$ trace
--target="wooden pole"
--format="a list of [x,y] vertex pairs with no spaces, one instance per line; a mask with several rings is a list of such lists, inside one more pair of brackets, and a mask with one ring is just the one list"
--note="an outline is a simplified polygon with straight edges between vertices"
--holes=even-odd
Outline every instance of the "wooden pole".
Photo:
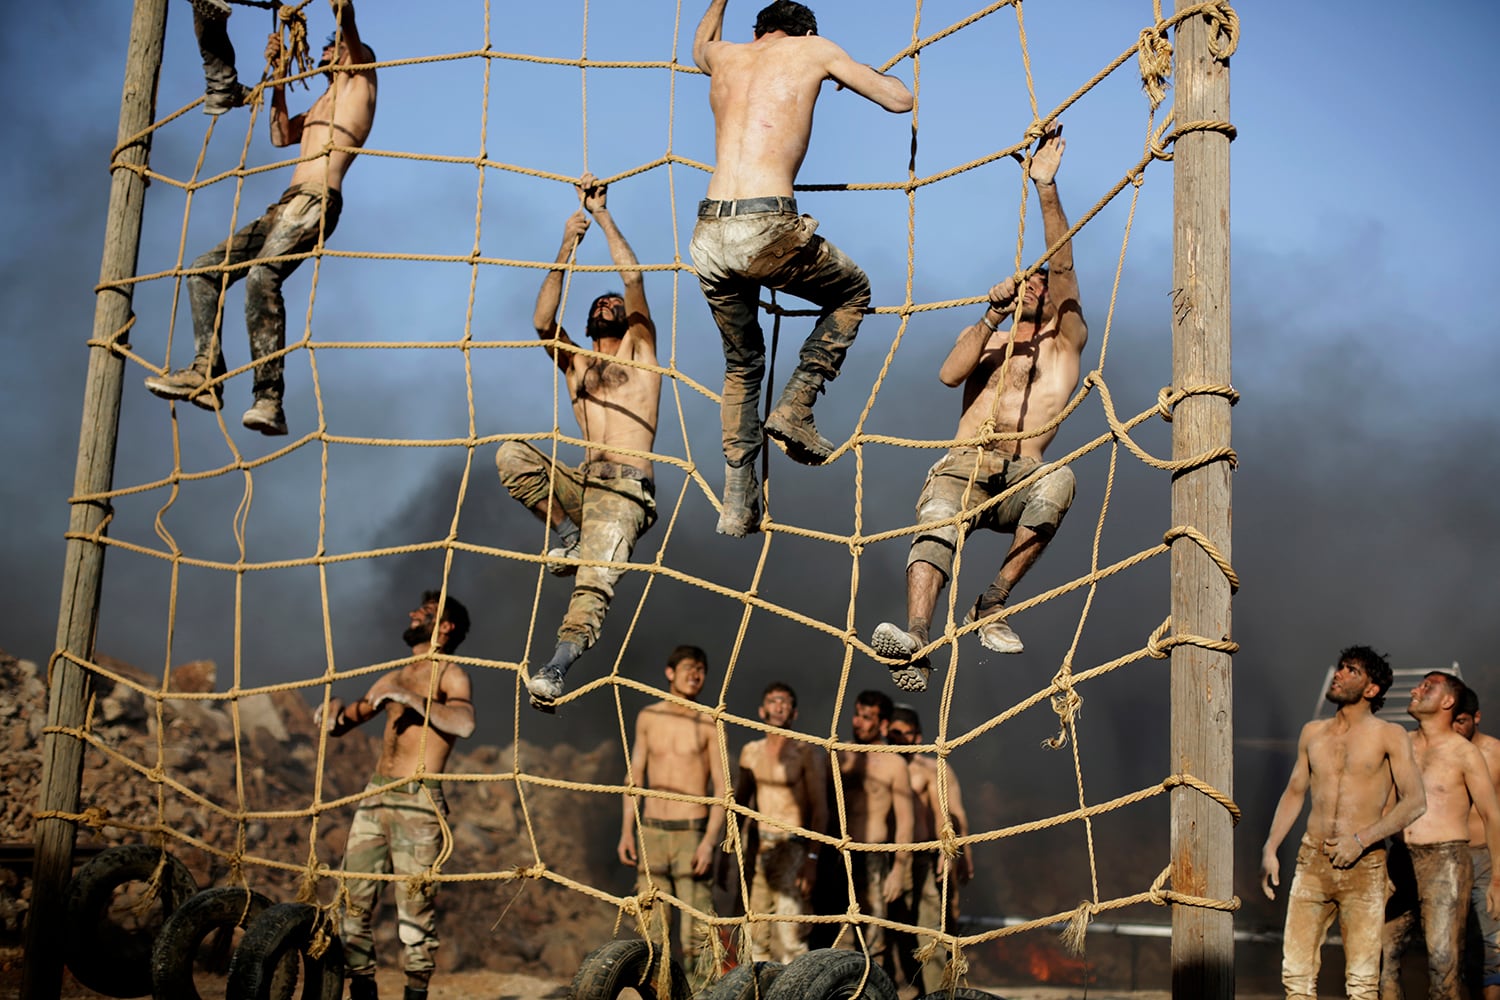
[[[123,165],[146,166],[150,149],[149,137],[119,151],[114,165],[89,362],[73,496],[97,494],[112,488],[124,360],[112,345],[128,343],[126,325],[131,316],[132,286],[113,283],[135,275],[146,184],[144,177]],[[107,502],[74,503],[71,510],[56,647],[50,674],[48,726],[76,728],[83,724],[90,691],[90,674],[67,657],[92,658],[105,547],[84,537],[100,532],[110,511]],[[60,995],[63,963],[60,943],[69,930],[63,926],[62,897],[71,872],[76,829],[73,821],[56,817],[38,819],[35,830],[35,866],[27,929],[22,995],[27,1000],[54,1000]],[[135,0],[116,144],[120,146],[152,124],[165,33],[167,0]],[[74,737],[48,731],[44,736],[39,812],[78,812],[84,744]]]
[[[1177,388],[1231,383],[1229,201],[1229,135],[1205,129],[1184,134],[1174,145],[1173,381]],[[1230,654],[1185,644],[1171,648],[1172,766],[1232,796],[1232,675]],[[1174,891],[1217,900],[1230,900],[1233,890],[1233,824],[1225,808],[1195,789],[1183,785],[1171,791],[1172,885]],[[1230,1000],[1234,993],[1233,913],[1225,911],[1177,903],[1172,910],[1172,997],[1195,1000]],[[1230,638],[1230,586],[1223,573],[1194,541],[1179,537],[1171,547],[1173,633],[1215,640]],[[1211,23],[1202,15],[1185,20],[1176,31],[1174,122],[1229,121],[1229,66],[1210,53]],[[1228,559],[1231,553],[1231,466],[1225,459],[1177,474],[1172,486],[1172,524],[1195,527]],[[1173,417],[1173,454],[1176,460],[1198,455],[1230,444],[1230,402],[1219,395],[1194,395],[1179,403]],[[1177,0],[1177,11],[1192,5],[1192,0]]]

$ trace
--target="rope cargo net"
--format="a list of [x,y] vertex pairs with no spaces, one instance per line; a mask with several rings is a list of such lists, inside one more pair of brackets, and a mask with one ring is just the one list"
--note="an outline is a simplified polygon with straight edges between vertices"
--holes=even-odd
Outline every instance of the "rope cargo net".
[[[623,642],[614,650],[596,649],[560,704],[612,688],[617,717],[621,773],[629,773],[631,731],[620,695],[625,692],[669,700],[703,714],[716,728],[720,764],[731,775],[730,741],[761,737],[771,729],[753,715],[732,710],[728,698],[746,637],[764,615],[781,616],[810,635],[822,634],[842,645],[836,702],[831,718],[802,718],[803,731],[786,734],[832,756],[839,753],[935,753],[939,776],[965,747],[1034,707],[1044,705],[1056,714],[1057,733],[1048,746],[1071,749],[1076,800],[1070,809],[997,829],[960,831],[941,821],[935,840],[899,846],[859,842],[847,824],[846,802],[838,781],[831,809],[835,833],[807,829],[793,831],[825,851],[841,852],[848,893],[854,898],[853,856],[859,852],[939,851],[956,858],[966,844],[979,844],[1076,823],[1086,832],[1092,894],[1072,909],[1031,915],[1025,922],[961,934],[947,925],[918,939],[951,952],[950,977],[962,973],[967,949],[997,938],[1062,925],[1066,942],[1081,951],[1090,919],[1139,903],[1234,909],[1238,901],[1175,893],[1169,886],[1169,853],[1164,844],[1159,863],[1141,863],[1136,892],[1105,898],[1095,860],[1094,825],[1098,818],[1186,786],[1220,804],[1238,820],[1238,809],[1227,795],[1190,774],[1164,773],[1159,780],[1106,800],[1090,797],[1084,783],[1080,712],[1090,681],[1168,655],[1180,643],[1233,653],[1230,641],[1180,634],[1169,617],[1141,630],[1147,636],[1138,648],[1102,663],[1074,663],[1097,590],[1118,574],[1151,560],[1161,560],[1175,543],[1201,546],[1236,587],[1232,566],[1201,533],[1188,526],[1171,527],[1158,543],[1106,564],[1099,553],[1118,464],[1131,458],[1167,477],[1235,456],[1228,448],[1170,461],[1150,454],[1131,433],[1150,419],[1171,420],[1175,405],[1193,395],[1216,395],[1231,400],[1230,385],[1166,386],[1154,405],[1134,414],[1116,413],[1106,367],[1122,274],[1139,197],[1147,179],[1169,176],[1159,165],[1171,160],[1174,141],[1199,130],[1233,135],[1227,121],[1176,121],[1168,102],[1174,29],[1188,18],[1208,18],[1217,57],[1228,58],[1239,37],[1235,12],[1224,2],[1204,3],[1165,17],[1159,1],[1143,6],[1139,37],[1055,107],[1041,107],[1033,84],[1023,2],[1001,0],[934,30],[923,21],[923,0],[915,0],[909,43],[876,68],[884,72],[906,62],[917,100],[911,127],[920,136],[923,62],[929,48],[941,59],[940,42],[959,31],[1015,32],[1026,80],[1031,123],[1007,145],[964,163],[922,167],[914,145],[905,173],[874,183],[808,184],[797,189],[847,192],[840,197],[891,191],[905,196],[906,282],[898,300],[878,285],[873,313],[896,317],[897,330],[848,439],[835,452],[856,465],[853,493],[842,498],[852,509],[853,530],[845,536],[775,518],[773,494],[761,534],[739,543],[759,548],[753,575],[741,591],[672,567],[678,518],[694,493],[717,509],[720,455],[652,452],[651,462],[681,471],[681,487],[674,496],[661,496],[662,522],[625,572],[645,576],[633,608],[619,601],[610,616],[630,620]],[[356,805],[363,793],[336,797],[316,778],[312,800],[291,813],[253,810],[247,803],[240,705],[246,699],[286,691],[326,704],[335,683],[359,677],[370,678],[412,659],[360,665],[335,662],[328,598],[328,570],[338,564],[422,552],[443,560],[443,592],[456,554],[509,561],[532,582],[530,630],[523,659],[508,662],[479,656],[444,655],[470,671],[506,674],[514,682],[512,757],[502,771],[444,773],[443,780],[454,783],[509,786],[524,815],[530,854],[502,871],[456,871],[448,864],[454,846],[445,820],[445,840],[436,862],[416,878],[442,884],[475,881],[519,888],[531,880],[547,881],[617,909],[621,924],[646,936],[653,915],[683,908],[683,901],[652,884],[643,891],[618,895],[549,867],[549,839],[556,831],[537,831],[526,808],[527,798],[544,789],[607,797],[634,795],[638,825],[641,803],[652,796],[708,804],[717,800],[624,784],[582,782],[528,772],[518,725],[526,710],[525,678],[544,660],[551,624],[538,613],[545,579],[546,537],[539,548],[498,549],[466,540],[457,525],[472,481],[494,476],[486,465],[502,441],[529,440],[555,456],[560,445],[583,446],[588,442],[564,429],[573,426],[566,393],[554,384],[550,430],[489,429],[475,416],[474,358],[481,351],[539,352],[545,345],[536,339],[492,339],[488,332],[505,325],[475,321],[475,290],[482,275],[501,269],[523,276],[564,270],[564,308],[572,278],[583,272],[617,272],[617,266],[502,258],[481,254],[480,221],[484,213],[485,180],[500,173],[523,174],[556,183],[561,191],[580,179],[491,158],[483,151],[470,158],[363,147],[360,158],[391,157],[471,167],[479,177],[473,248],[469,254],[394,254],[341,249],[321,242],[306,257],[303,273],[311,278],[301,336],[291,322],[285,356],[303,355],[310,375],[318,422],[262,457],[246,457],[220,410],[219,430],[233,459],[209,470],[185,468],[177,419],[205,419],[181,402],[173,406],[170,472],[118,485],[105,494],[72,497],[70,503],[114,506],[125,498],[149,497],[155,506],[156,545],[124,540],[107,532],[114,515],[88,541],[170,566],[167,666],[157,686],[99,663],[78,658],[76,666],[139,692],[156,718],[156,753],[150,760],[125,757],[97,736],[92,714],[78,730],[51,729],[88,743],[92,761],[105,760],[151,788],[155,812],[112,816],[93,808],[65,818],[95,829],[134,833],[139,839],[211,854],[236,883],[255,886],[258,872],[296,880],[305,901],[320,902],[335,921],[347,878],[403,881],[403,876],[341,870],[341,862],[319,843],[319,824],[331,812]],[[1123,164],[1116,181],[1067,233],[1068,240],[1118,198],[1128,203],[1096,366],[1087,369],[1064,410],[1044,431],[1098,413],[1101,426],[1068,453],[1052,457],[1036,475],[1073,463],[1094,452],[1107,453],[1108,478],[1094,530],[1089,569],[1064,583],[1008,606],[1011,615],[1063,596],[1084,595],[1068,652],[1052,676],[1017,703],[998,710],[982,725],[960,731],[949,722],[978,624],[962,624],[964,609],[955,584],[938,607],[929,650],[939,695],[935,718],[925,719],[926,746],[855,745],[837,735],[842,711],[852,700],[849,686],[884,686],[882,663],[855,625],[855,602],[867,547],[883,543],[903,546],[918,531],[917,524],[866,532],[866,458],[881,449],[925,449],[940,454],[955,443],[986,448],[1019,436],[991,430],[977,440],[910,439],[865,430],[912,317],[925,312],[952,312],[987,301],[983,295],[924,302],[913,297],[918,268],[916,195],[920,190],[1010,157],[1020,161],[1013,270],[1017,278],[1035,273],[1061,245],[1050,246],[1039,258],[1023,258],[1028,196],[1026,165],[1036,139],[1113,74],[1139,74],[1142,125],[1140,153]],[[462,357],[469,414],[467,435],[438,439],[363,438],[329,433],[318,358],[372,346],[355,339],[330,339],[314,330],[313,305],[322,282],[339,280],[339,269],[353,258],[422,263],[468,275],[469,297],[461,337],[380,342],[384,350],[449,351]],[[398,542],[368,551],[339,551],[326,543],[329,523],[340,515],[319,490],[317,551],[299,558],[261,559],[244,532],[259,480],[275,463],[316,458],[326,485],[331,457],[339,448],[440,448],[461,451],[465,457],[452,523],[446,538]],[[235,576],[298,570],[318,575],[327,662],[298,679],[262,685],[236,656],[227,691],[185,692],[172,689],[171,636],[176,628],[181,571],[191,569]],[[738,603],[739,616],[719,623],[735,636],[720,679],[704,687],[704,704],[682,700],[623,670],[633,634],[661,579],[705,589]],[[589,0],[583,0],[583,37],[576,57],[543,56],[495,49],[490,37],[490,4],[486,2],[482,48],[411,58],[397,58],[375,64],[389,81],[411,66],[464,60],[482,66],[484,121],[489,122],[493,68],[502,64],[537,64],[578,71],[583,99],[577,124],[583,134],[584,172],[588,171],[589,85],[616,74],[653,74],[667,83],[668,121],[680,114],[707,115],[696,93],[691,104],[678,98],[683,77],[697,74],[681,43],[684,16],[697,17],[678,2],[671,60],[593,61],[589,57]],[[600,182],[615,185],[638,175],[663,172],[673,201],[672,258],[639,263],[639,270],[669,275],[673,292],[660,373],[686,444],[690,413],[701,417],[717,407],[716,372],[678,368],[679,300],[699,294],[676,218],[677,198],[698,198],[711,166],[676,153],[671,142],[652,159],[619,167]],[[235,190],[233,213],[224,231],[233,232],[248,219],[239,197],[248,176],[283,170],[301,159],[251,164],[251,136],[263,124],[265,79],[252,95],[244,145],[235,169],[204,176],[209,139],[234,116],[208,118],[202,149],[187,177],[119,161],[119,151],[162,130],[196,107],[200,98],[159,120],[117,148],[111,169],[138,169],[155,189],[170,187],[186,194],[177,259],[172,267],[140,275],[122,284],[170,284],[174,329],[191,326],[177,321],[176,301],[189,268],[188,220],[197,191],[226,184]],[[172,766],[163,711],[171,702],[206,701],[222,706],[235,722],[235,788],[197,788],[190,773]],[[788,538],[816,544],[829,580],[847,576],[850,594],[843,620],[823,620],[759,596],[762,577]],[[240,483],[240,501],[230,524],[237,557],[215,560],[183,548],[173,539],[172,509],[182,487],[208,478]],[[232,842],[204,842],[167,822],[168,804],[181,801],[228,819],[239,832]],[[248,831],[266,821],[303,823],[307,842],[304,860],[260,855]],[[735,802],[731,780],[721,804],[727,812],[723,849],[736,857],[742,898],[751,898],[741,821],[750,818],[778,827],[773,819]],[[166,368],[158,339],[142,354],[128,342],[129,325],[90,347],[127,358],[127,381]],[[305,3],[272,11],[292,53],[306,55]],[[831,918],[750,913],[733,917],[693,911],[697,918],[747,937],[750,922],[771,919],[827,922]],[[874,923],[915,933],[917,928],[861,912],[857,904],[832,919],[847,921],[856,936]],[[803,324],[812,312],[785,307],[773,297],[761,304],[771,318],[772,343],[786,320]],[[285,58],[266,77],[297,81],[319,74],[304,60]],[[323,772],[330,736],[321,732],[317,746],[318,775]],[[237,649],[246,626],[237,595],[234,628]],[[962,568],[967,533],[960,529],[953,580]],[[246,380],[250,362],[230,368],[225,378]],[[942,816],[948,815],[946,782],[936,781]],[[219,319],[237,343],[237,320]],[[479,705],[482,716],[499,717],[498,705]],[[858,234],[842,236],[858,258]],[[375,200],[356,180],[354,198]],[[849,383],[840,391],[856,395],[862,387]]]

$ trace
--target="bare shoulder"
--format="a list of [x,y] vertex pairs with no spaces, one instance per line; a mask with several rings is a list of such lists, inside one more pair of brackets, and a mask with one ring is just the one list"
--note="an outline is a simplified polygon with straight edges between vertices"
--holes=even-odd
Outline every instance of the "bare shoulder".
[[1500,776],[1500,739],[1481,733],[1476,733],[1473,739],[1473,744],[1480,752],[1491,772],[1492,776]]

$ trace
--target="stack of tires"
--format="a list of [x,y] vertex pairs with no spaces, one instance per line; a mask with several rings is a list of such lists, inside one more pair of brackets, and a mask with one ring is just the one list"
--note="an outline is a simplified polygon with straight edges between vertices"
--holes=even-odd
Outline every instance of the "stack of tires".
[[[200,890],[186,866],[168,851],[143,845],[129,845],[105,850],[79,868],[68,885],[65,907],[68,932],[63,958],[79,983],[107,996],[129,998],[151,995],[158,1000],[200,1000],[194,977],[195,966],[227,975],[226,1000],[286,1000],[301,979],[303,1000],[340,1000],[343,990],[344,959],[341,942],[333,935],[318,935],[319,909],[306,903],[274,903],[250,889],[223,887]],[[115,891],[131,883],[154,883],[154,897],[119,913],[115,904]],[[152,920],[144,915],[148,905],[160,911]],[[232,944],[236,929],[244,930],[237,945]]]

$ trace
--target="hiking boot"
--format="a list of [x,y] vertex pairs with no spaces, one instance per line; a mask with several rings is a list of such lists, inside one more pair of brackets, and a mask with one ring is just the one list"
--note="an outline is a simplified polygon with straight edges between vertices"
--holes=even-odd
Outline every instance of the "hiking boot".
[[917,692],[926,690],[931,667],[928,657],[912,658],[923,644],[916,635],[901,629],[891,623],[881,623],[872,631],[871,646],[878,655],[903,662],[898,665],[890,665],[892,681],[902,691]]
[[[982,614],[990,616],[977,631],[980,642],[986,648],[1001,653],[1014,654],[1023,652],[1024,646],[1016,632],[1005,622],[1002,607]],[[966,614],[964,621],[965,626],[980,619],[977,605]]]
[[760,488],[753,462],[748,462],[741,467],[725,466],[725,481],[720,515],[716,529],[718,533],[739,538],[758,531],[761,519]]
[[378,1000],[377,984],[373,975],[354,975],[349,977],[349,1000]]
[[203,109],[206,114],[214,116],[221,115],[232,109],[246,105],[252,92],[250,88],[240,83],[236,82],[231,89],[227,91],[209,90],[205,92]]
[[242,423],[246,428],[258,431],[266,436],[279,436],[288,434],[288,430],[282,406],[278,400],[267,398],[260,398],[242,415]]
[[219,410],[222,404],[219,384],[210,384],[209,366],[196,363],[191,367],[164,374],[147,376],[143,382],[149,391],[161,398],[172,400],[186,400],[203,409],[213,412]]
[[201,17],[213,20],[227,19],[231,14],[232,8],[228,0],[190,0],[193,7]]
[[788,382],[778,403],[764,422],[764,430],[767,435],[783,444],[787,455],[799,464],[818,465],[826,461],[834,451],[834,444],[817,433],[812,414],[812,406],[822,388],[822,378],[796,372]]
[[575,539],[572,543],[555,547],[548,550],[546,568],[550,574],[560,577],[566,577],[575,575],[578,569],[578,565],[555,561],[565,559],[580,559],[580,546],[579,541]]
[[549,714],[555,712],[554,701],[562,695],[564,688],[564,672],[557,667],[550,664],[541,669],[528,680],[527,685],[532,707]]

